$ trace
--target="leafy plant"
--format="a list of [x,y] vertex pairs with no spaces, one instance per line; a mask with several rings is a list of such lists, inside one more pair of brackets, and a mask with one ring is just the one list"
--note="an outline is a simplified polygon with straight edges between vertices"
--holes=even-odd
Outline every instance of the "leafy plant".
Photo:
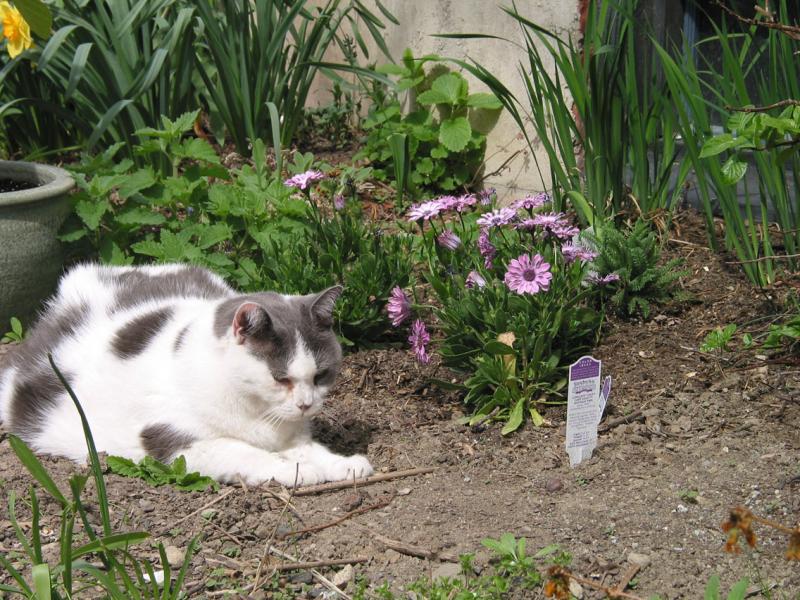
[[220,489],[218,485],[212,478],[201,475],[197,472],[187,473],[185,457],[181,456],[177,457],[171,464],[167,465],[149,456],[142,459],[138,464],[127,458],[116,456],[107,456],[107,466],[111,472],[121,476],[141,479],[149,485],[156,487],[163,485],[170,485],[182,491],[203,491],[210,487],[216,490]]
[[0,74],[0,105],[15,100],[14,111],[3,117],[11,152],[42,153],[76,145],[85,150],[122,141],[128,156],[132,155],[131,133],[146,126],[157,126],[162,113],[172,118],[199,105],[193,83],[195,38],[192,22],[195,9],[178,0],[94,0],[90,2],[66,0],[52,6],[54,32],[46,44],[31,49],[8,63]]
[[[708,582],[704,591],[704,600],[722,600],[722,593],[720,589],[721,585],[719,576],[715,574],[710,577]],[[741,579],[732,587],[727,595],[727,600],[744,600],[747,596],[749,581],[747,577]]]
[[[582,43],[563,38],[537,24],[518,10],[516,3],[502,9],[522,31],[526,56],[519,68],[527,97],[525,102],[518,99],[492,72],[477,61],[457,62],[487,85],[513,117],[530,145],[543,185],[553,190],[557,208],[561,208],[562,199],[568,195],[582,222],[588,224],[612,218],[622,212],[632,212],[646,215],[671,208],[679,198],[681,184],[688,173],[688,166],[680,166],[676,183],[670,180],[678,154],[672,101],[659,81],[653,58],[642,54],[636,40],[649,36],[648,24],[636,12],[637,0],[622,0],[618,2],[589,2]],[[540,149],[547,153],[549,177],[535,158]],[[442,35],[455,38],[494,37],[470,34]]]
[[626,232],[607,225],[586,233],[585,237],[599,254],[592,264],[596,274],[591,278],[602,285],[603,295],[609,298],[611,304],[618,313],[628,317],[638,314],[645,318],[649,317],[651,303],[661,304],[674,299],[686,299],[689,295],[676,289],[675,284],[682,277],[689,275],[688,271],[676,269],[683,261],[678,258],[669,260],[659,267],[660,248],[656,235],[644,221],[638,221],[630,231]]
[[[788,99],[800,97],[800,86],[795,77],[785,77],[783,65],[796,63],[797,41],[780,30],[788,26],[788,3],[780,0],[776,5],[764,39],[754,35],[763,21],[743,19],[744,27],[730,26],[726,20],[713,24],[714,35],[698,42],[698,46],[715,45],[721,59],[702,58],[698,65],[695,57],[704,56],[687,45],[676,59],[664,48],[657,48],[671,95],[680,100],[675,102],[679,131],[684,140],[687,156],[696,174],[697,186],[707,226],[709,242],[715,248],[719,246],[713,221],[715,211],[721,212],[725,222],[724,246],[736,254],[747,277],[755,285],[764,286],[776,281],[776,248],[785,248],[786,257],[781,259],[791,269],[796,269],[800,235],[797,176],[800,171],[800,156],[792,149],[796,140],[796,112],[792,106],[775,116],[768,114],[770,106],[783,107]],[[758,172],[757,189],[744,178],[746,163],[753,161]],[[716,123],[726,123],[728,131],[721,133],[712,126]],[[755,91],[746,81],[750,73],[756,81]],[[778,228],[765,226],[772,219],[777,220]],[[744,112],[725,107],[743,107]],[[728,154],[721,163],[718,156]]]
[[[190,543],[182,565],[174,581],[163,544],[159,543],[158,547],[164,578],[157,576],[150,562],[137,559],[131,552],[130,547],[148,538],[150,534],[143,532],[113,533],[102,470],[88,423],[78,400],[50,357],[51,366],[73,401],[79,413],[86,438],[91,472],[94,479],[103,533],[96,532],[87,515],[87,508],[81,497],[90,476],[82,474],[73,475],[69,480],[70,494],[64,493],[49,475],[46,469],[22,440],[13,435],[8,437],[11,446],[20,461],[39,485],[61,508],[58,564],[52,565],[44,562],[40,529],[41,511],[36,487],[32,485],[29,494],[31,517],[30,538],[25,535],[16,514],[16,497],[12,491],[8,498],[9,518],[25,557],[31,567],[32,586],[10,558],[0,554],[0,565],[9,575],[16,585],[0,585],[0,591],[22,595],[29,598],[72,597],[88,588],[100,588],[110,599],[121,600],[128,598],[178,599],[184,595],[182,587],[195,546],[195,539]],[[79,517],[88,541],[82,544],[75,539],[75,519]],[[100,567],[88,559],[93,556],[103,562]]]
[[[602,315],[592,307],[595,288],[582,285],[591,254],[566,242],[578,231],[562,214],[541,212],[549,203],[547,195],[539,195],[487,213],[473,209],[480,203],[474,196],[444,197],[411,207],[408,219],[418,224],[426,266],[424,276],[434,301],[416,307],[432,313],[443,337],[435,342],[445,364],[466,374],[466,382],[458,388],[466,390],[465,402],[474,409],[473,424],[488,419],[505,421],[504,434],[514,431],[529,417],[534,424],[541,424],[540,406],[565,401],[568,366],[591,347],[599,330]],[[410,341],[419,361],[428,362],[430,336],[422,319],[412,324]],[[412,316],[412,306],[399,289],[389,308],[396,326]]]
[[[267,139],[280,122],[281,144],[288,145],[294,138],[297,127],[302,120],[310,87],[328,50],[335,46],[346,49],[347,43],[340,29],[348,22],[364,55],[368,57],[368,50],[359,30],[359,25],[368,29],[372,38],[383,52],[388,54],[381,32],[385,24],[358,0],[329,0],[320,6],[311,7],[303,0],[240,0],[220,3],[202,2],[197,4],[197,11],[205,31],[205,39],[198,63],[198,69],[205,85],[212,120],[221,123],[242,154],[248,153],[248,144],[258,138]],[[390,21],[397,23],[393,16],[379,4],[382,14]],[[270,111],[266,103],[273,103],[276,111]]]
[[723,327],[718,327],[710,332],[706,335],[703,342],[699,348],[701,352],[719,352],[728,350],[728,346],[737,330],[737,324],[731,323]]
[[25,335],[22,324],[18,318],[12,317],[10,320],[10,324],[11,330],[5,333],[0,341],[0,343],[5,343],[20,342],[24,339]]
[[473,187],[477,184],[486,149],[486,135],[494,125],[503,106],[494,95],[487,93],[469,93],[468,84],[463,76],[438,63],[427,73],[424,69],[424,64],[437,58],[431,55],[416,59],[407,49],[401,65],[391,64],[378,67],[379,72],[397,76],[396,91],[408,90],[411,100],[411,111],[404,116],[399,99],[395,98],[387,103],[374,105],[362,125],[367,133],[366,145],[357,156],[369,159],[376,169],[376,175],[387,179],[393,175],[396,187],[405,189],[406,182],[416,195],[426,191],[449,191]]

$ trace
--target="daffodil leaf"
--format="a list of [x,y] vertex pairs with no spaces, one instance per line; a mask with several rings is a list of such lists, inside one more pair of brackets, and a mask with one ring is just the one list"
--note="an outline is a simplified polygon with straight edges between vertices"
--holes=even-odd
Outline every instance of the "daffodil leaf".
[[45,39],[50,36],[52,25],[52,16],[49,8],[40,0],[15,0],[14,5],[20,12],[32,31],[40,38]]

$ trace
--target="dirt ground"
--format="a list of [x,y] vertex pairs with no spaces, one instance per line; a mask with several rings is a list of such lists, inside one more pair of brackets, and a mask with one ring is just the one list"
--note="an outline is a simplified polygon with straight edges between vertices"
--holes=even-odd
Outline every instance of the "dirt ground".
[[[597,583],[616,584],[634,561],[646,564],[627,591],[642,597],[699,598],[709,576],[718,572],[726,590],[743,575],[770,587],[775,598],[800,598],[800,567],[783,559],[787,537],[758,526],[758,551],[733,556],[722,551],[725,538],[719,527],[731,506],[746,505],[758,514],[792,526],[800,520],[800,362],[749,353],[717,358],[697,351],[704,336],[713,327],[737,322],[740,326],[774,310],[767,295],[754,289],[730,266],[707,248],[693,218],[687,220],[681,240],[668,243],[667,255],[684,257],[692,274],[682,282],[698,301],[681,307],[656,312],[648,322],[611,322],[595,355],[615,380],[605,422],[631,418],[602,432],[593,459],[571,469],[564,447],[564,407],[555,407],[544,413],[551,425],[503,437],[497,424],[472,429],[459,423],[465,412],[458,395],[428,386],[427,377],[448,375],[435,365],[422,368],[402,349],[365,351],[348,356],[339,383],[315,429],[319,438],[341,452],[366,452],[379,472],[433,466],[432,473],[379,483],[366,487],[292,498],[287,509],[283,489],[223,486],[219,492],[185,493],[168,487],[152,488],[139,481],[108,475],[112,515],[120,530],[149,530],[179,557],[193,535],[203,537],[187,581],[193,597],[270,597],[270,592],[249,590],[267,544],[302,560],[366,558],[353,571],[375,583],[389,581],[396,590],[422,575],[456,575],[458,566],[443,560],[417,558],[387,547],[384,538],[428,550],[434,557],[476,552],[479,569],[490,557],[479,541],[507,532],[527,538],[530,551],[555,543],[573,555],[573,572]],[[5,495],[11,490],[24,497],[30,481],[5,440],[0,446],[0,552],[8,555],[19,548],[8,518]],[[317,597],[323,590],[306,571],[285,573],[282,586],[297,598]],[[332,521],[361,506],[365,510],[338,525],[302,536],[280,539],[283,533]],[[54,503],[44,503],[43,540],[52,544],[58,533]],[[58,481],[63,481],[76,467],[63,459],[43,459]],[[273,556],[259,575],[262,582],[283,559]],[[585,598],[602,597],[584,585]],[[337,571],[325,567],[319,570],[332,579]],[[142,552],[155,558],[157,553],[145,545]],[[765,328],[760,321],[741,330]]]

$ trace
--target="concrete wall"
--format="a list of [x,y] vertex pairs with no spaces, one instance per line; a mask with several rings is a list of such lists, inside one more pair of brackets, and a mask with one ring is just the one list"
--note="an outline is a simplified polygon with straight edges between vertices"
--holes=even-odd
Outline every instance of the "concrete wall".
[[[395,61],[399,61],[405,48],[410,47],[415,55],[434,53],[444,56],[462,59],[472,58],[484,65],[520,99],[526,98],[524,85],[519,72],[519,63],[527,57],[522,50],[510,43],[497,40],[459,40],[435,38],[431,34],[444,33],[482,33],[502,37],[524,45],[524,38],[515,20],[503,12],[500,7],[510,5],[511,1],[495,3],[482,0],[383,0],[384,5],[399,19],[399,27],[388,23],[385,40]],[[550,184],[547,158],[545,152],[537,152],[537,158],[545,178],[543,182],[525,143],[519,136],[519,128],[510,116],[504,114],[488,138],[486,174],[494,172],[514,154],[518,153],[503,171],[487,180],[486,185],[496,187],[502,197],[513,198],[525,193],[544,190]],[[517,8],[522,15],[564,37],[572,36],[576,40],[579,35],[579,0],[523,0],[517,2]],[[466,74],[470,81],[470,92],[486,91],[483,85]],[[376,48],[370,59],[384,62]]]

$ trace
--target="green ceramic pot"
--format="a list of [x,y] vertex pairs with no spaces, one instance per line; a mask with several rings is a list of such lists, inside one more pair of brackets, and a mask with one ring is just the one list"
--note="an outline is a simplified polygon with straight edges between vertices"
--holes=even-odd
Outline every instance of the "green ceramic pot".
[[71,209],[68,194],[74,186],[73,178],[64,170],[53,166],[17,161],[0,161],[0,180],[12,180],[32,183],[37,186],[26,190],[0,193],[0,334],[7,331],[10,318],[17,315],[27,325],[41,306],[41,302],[53,292],[62,268],[62,250],[56,234]]

